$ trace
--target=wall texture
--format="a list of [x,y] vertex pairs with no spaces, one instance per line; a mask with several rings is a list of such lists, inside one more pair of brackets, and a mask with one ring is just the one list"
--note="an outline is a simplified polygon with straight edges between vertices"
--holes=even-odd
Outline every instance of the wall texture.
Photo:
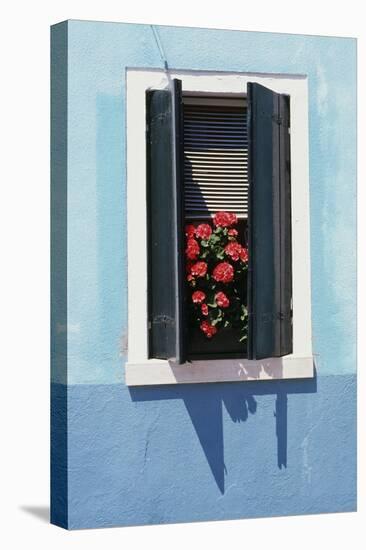
[[[71,529],[93,527],[343,511],[354,511],[356,506],[356,198],[356,43],[353,39],[109,23],[70,21],[52,26],[52,411],[52,473],[51,522]],[[307,74],[309,89],[312,306],[313,344],[317,375],[314,380],[235,383],[128,389],[124,384],[123,367],[127,353],[125,67],[162,68],[165,61],[175,69]]]

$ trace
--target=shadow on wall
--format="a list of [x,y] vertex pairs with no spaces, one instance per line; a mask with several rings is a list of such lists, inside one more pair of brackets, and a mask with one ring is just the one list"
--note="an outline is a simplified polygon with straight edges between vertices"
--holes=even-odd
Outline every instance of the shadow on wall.
[[292,380],[279,380],[241,383],[199,384],[177,386],[129,387],[131,399],[136,402],[171,399],[182,399],[185,405],[217,485],[221,493],[225,493],[225,474],[227,473],[224,460],[223,405],[233,422],[244,422],[257,411],[257,402],[254,396],[263,395],[275,395],[275,420],[277,443],[277,464],[280,469],[287,467],[287,404],[288,394],[296,394],[313,393],[317,391],[316,377],[312,379]]

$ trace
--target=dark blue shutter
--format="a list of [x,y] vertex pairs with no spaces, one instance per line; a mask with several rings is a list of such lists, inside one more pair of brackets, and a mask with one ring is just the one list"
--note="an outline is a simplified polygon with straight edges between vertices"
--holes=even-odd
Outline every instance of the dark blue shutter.
[[248,359],[260,359],[285,355],[292,352],[292,289],[291,246],[291,198],[290,175],[290,142],[289,127],[290,123],[289,96],[278,94],[256,83],[248,83],[249,185],[248,239],[249,243],[248,302],[249,317],[248,338]]
[[147,91],[147,154],[148,260],[149,267],[148,278],[149,310],[148,314],[149,326],[149,356],[153,358],[171,359],[179,363],[185,362],[184,283],[184,253],[183,230],[184,216],[183,177],[183,149],[182,100],[181,81],[173,80],[170,87],[164,90]]

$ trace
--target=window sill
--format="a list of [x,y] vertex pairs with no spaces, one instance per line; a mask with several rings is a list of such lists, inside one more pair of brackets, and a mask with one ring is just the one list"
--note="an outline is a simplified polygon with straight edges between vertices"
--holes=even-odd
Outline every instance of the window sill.
[[241,382],[257,380],[276,380],[310,378],[314,378],[314,368],[313,357],[295,357],[290,355],[280,358],[271,358],[259,361],[240,359],[221,360],[195,361],[181,365],[177,365],[168,361],[151,359],[141,363],[127,362],[125,366],[125,381],[127,386],[203,383],[222,382]]

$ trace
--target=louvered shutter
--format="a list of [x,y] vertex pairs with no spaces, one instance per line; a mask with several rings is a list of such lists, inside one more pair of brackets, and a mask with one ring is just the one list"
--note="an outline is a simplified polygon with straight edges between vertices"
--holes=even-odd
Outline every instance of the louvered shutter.
[[247,113],[243,100],[238,102],[242,106],[236,105],[222,99],[210,99],[202,100],[200,104],[185,99],[184,112],[184,169],[185,211],[188,216],[199,218],[209,215],[221,210],[234,212],[243,217],[247,216],[248,174]]
[[282,356],[292,352],[292,314],[291,295],[292,291],[291,248],[291,209],[290,176],[289,97],[272,91],[256,83],[248,84],[249,188],[249,216],[248,220],[249,246],[248,299],[249,318],[248,353],[249,359],[259,359],[275,356]]
[[182,102],[181,81],[174,79],[171,89],[147,91],[147,193],[148,215],[149,313],[149,357],[175,360],[178,364],[185,361],[184,290],[184,261],[183,224],[184,206],[182,173],[183,165]]

